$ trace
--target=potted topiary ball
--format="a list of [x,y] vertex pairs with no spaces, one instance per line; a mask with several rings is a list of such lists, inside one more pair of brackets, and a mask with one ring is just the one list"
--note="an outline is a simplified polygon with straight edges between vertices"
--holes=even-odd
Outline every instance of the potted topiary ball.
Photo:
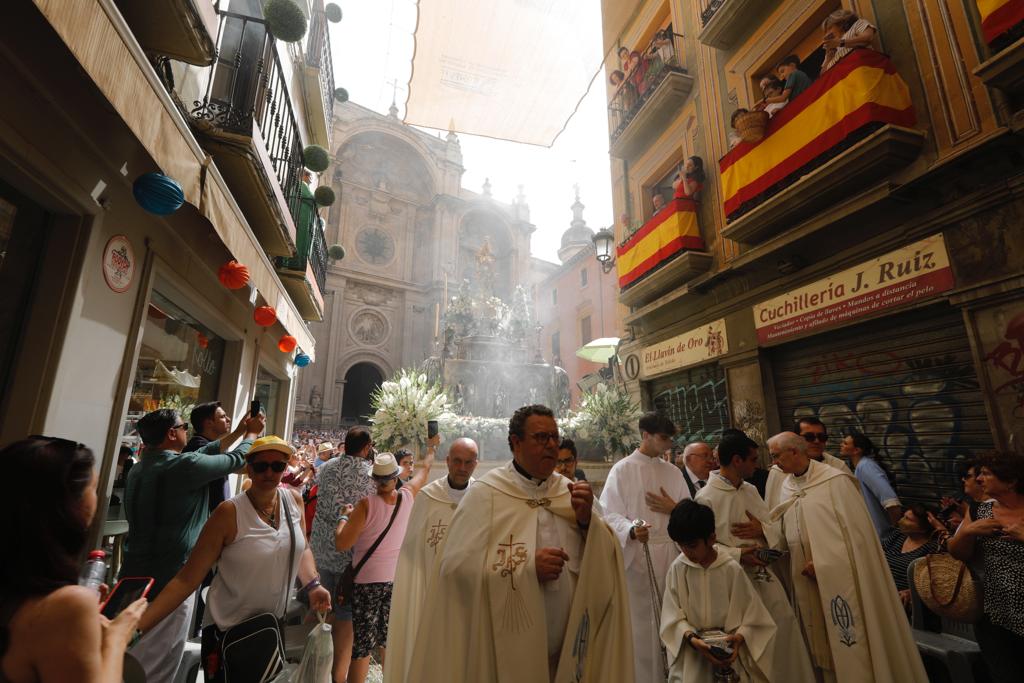
[[341,87],[337,87],[334,91],[334,96],[337,101],[344,103],[349,100],[349,95],[346,89]]
[[323,172],[328,166],[330,161],[328,151],[320,145],[309,145],[303,149],[303,163],[305,167],[314,172],[319,173]]
[[335,192],[328,186],[318,186],[314,192],[314,198],[317,205],[324,207],[329,207],[335,202],[336,198]]
[[339,23],[342,19],[342,10],[338,4],[330,3],[325,6],[325,15],[328,20],[333,23]]
[[267,0],[264,6],[264,17],[266,25],[272,35],[277,39],[287,42],[298,42],[305,36],[307,29],[307,19],[302,9],[292,0]]
[[344,258],[345,254],[345,250],[343,246],[339,244],[333,244],[328,249],[328,254],[330,258],[336,261]]

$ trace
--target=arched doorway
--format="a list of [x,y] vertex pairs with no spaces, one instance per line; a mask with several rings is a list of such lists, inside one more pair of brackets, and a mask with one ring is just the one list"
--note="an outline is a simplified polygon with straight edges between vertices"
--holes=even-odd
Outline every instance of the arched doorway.
[[361,362],[354,365],[346,372],[341,415],[343,425],[366,423],[366,419],[371,413],[371,395],[380,386],[384,379],[381,371],[373,363]]

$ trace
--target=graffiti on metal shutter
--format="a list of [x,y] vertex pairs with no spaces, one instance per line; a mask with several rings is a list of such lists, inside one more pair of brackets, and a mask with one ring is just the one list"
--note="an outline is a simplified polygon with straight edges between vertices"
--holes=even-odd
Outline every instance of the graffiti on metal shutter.
[[729,426],[728,405],[724,372],[717,365],[698,368],[675,375],[663,382],[659,382],[653,393],[653,403],[656,410],[670,418],[678,429],[677,442],[684,443],[717,439],[725,427]]

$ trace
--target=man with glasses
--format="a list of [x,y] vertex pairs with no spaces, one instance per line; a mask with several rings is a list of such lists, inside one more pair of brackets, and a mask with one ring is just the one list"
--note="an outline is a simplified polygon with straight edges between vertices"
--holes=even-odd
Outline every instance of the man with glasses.
[[484,681],[554,681],[583,680],[595,683],[632,681],[632,651],[621,553],[611,530],[594,510],[591,488],[587,482],[570,483],[555,473],[560,435],[552,410],[539,404],[518,409],[509,422],[508,441],[514,460],[485,474],[467,492],[452,519],[431,591],[427,598],[410,668],[417,683],[478,683]]
[[371,477],[372,464],[375,451],[369,428],[356,426],[348,430],[343,446],[344,455],[327,460],[317,472],[317,502],[310,538],[310,542],[322,584],[332,594],[333,612],[334,680],[345,681],[350,666],[353,643],[352,609],[350,603],[340,604],[336,597],[337,587],[343,573],[351,561],[352,550],[338,551],[335,545],[335,533],[345,505],[354,505],[364,498],[376,494],[376,487]]
[[[605,519],[614,531],[622,547],[630,607],[635,659],[635,683],[665,683],[665,669],[659,633],[660,623],[660,607],[654,601],[660,601],[664,588],[664,580],[670,566],[680,551],[667,535],[670,509],[681,500],[691,498],[684,476],[679,468],[663,459],[662,455],[672,448],[676,428],[671,420],[655,412],[643,414],[639,421],[641,443],[634,452],[616,463],[609,472],[601,498]],[[654,495],[669,501],[664,507],[651,504]],[[651,566],[657,586],[651,586]],[[636,525],[634,520],[645,520],[645,525]]]
[[[135,425],[143,446],[139,464],[132,468],[126,481],[125,506],[129,527],[120,577],[152,577],[155,583],[148,597],[152,600],[181,568],[188,558],[209,515],[209,484],[245,466],[245,458],[253,442],[265,428],[265,416],[245,419],[243,439],[236,449],[222,454],[222,448],[231,445],[229,440],[214,440],[195,452],[182,453],[188,442],[188,427],[176,410],[160,409],[144,415]],[[195,600],[193,596],[186,600],[155,628],[148,632],[131,651],[146,672],[146,680],[157,683],[172,680],[182,657]]]
[[[812,416],[806,416],[798,419],[795,432],[805,440],[808,458],[830,466],[853,478],[853,473],[843,460],[825,451],[828,438],[827,428],[821,420]],[[770,510],[785,500],[781,495],[781,490],[784,474],[774,465],[769,471],[767,483],[765,487],[765,500]]]
[[781,547],[789,552],[793,604],[809,650],[816,680],[835,681],[871,680],[922,683],[928,680],[887,563],[855,477],[811,458],[808,441],[791,432],[784,432],[769,439],[768,444],[774,464],[782,472],[781,497],[783,502],[772,510],[772,521],[781,524]]

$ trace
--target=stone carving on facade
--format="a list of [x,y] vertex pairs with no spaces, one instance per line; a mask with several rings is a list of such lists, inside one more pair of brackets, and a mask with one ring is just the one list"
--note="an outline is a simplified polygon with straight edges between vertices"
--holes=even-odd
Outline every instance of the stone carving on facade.
[[351,282],[347,284],[346,293],[352,300],[358,301],[373,306],[380,306],[392,303],[393,295],[392,290],[387,289],[372,285]]
[[350,332],[353,339],[362,345],[373,346],[378,346],[384,343],[388,335],[388,323],[380,313],[369,309],[360,311],[353,316],[350,322]]
[[309,399],[309,415],[311,423],[318,423],[322,416],[322,393],[318,385],[314,385],[311,389]]

